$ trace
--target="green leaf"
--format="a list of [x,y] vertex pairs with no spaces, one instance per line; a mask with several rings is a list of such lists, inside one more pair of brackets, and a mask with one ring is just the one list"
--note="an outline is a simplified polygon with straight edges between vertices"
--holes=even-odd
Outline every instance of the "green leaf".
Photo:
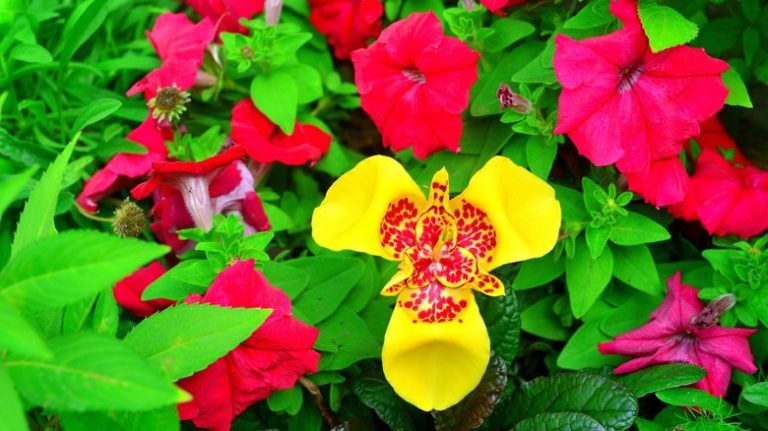
[[236,347],[255,332],[272,312],[268,309],[224,307],[206,304],[180,304],[155,314],[142,321],[125,337],[124,342],[165,373],[170,380],[177,380],[191,375],[195,372],[201,370]]
[[643,245],[638,246],[618,247],[613,247],[612,249],[614,256],[614,276],[625,283],[643,292],[653,295],[661,293],[661,284],[654,260],[647,246]]
[[530,35],[535,31],[535,27],[527,21],[511,18],[506,18],[495,21],[491,26],[494,31],[491,35],[483,40],[484,50],[488,52],[497,52]]
[[78,5],[69,17],[63,31],[59,48],[59,58],[62,64],[67,63],[78,49],[100,28],[107,15],[109,8],[105,6],[101,0],[86,0]]
[[560,341],[564,341],[568,339],[569,331],[562,326],[560,319],[554,312],[553,308],[555,303],[560,298],[557,296],[547,296],[522,311],[521,316],[521,329],[532,334],[549,340]]
[[742,390],[741,397],[742,398],[756,405],[768,407],[768,382],[760,382],[746,387]]
[[534,423],[519,424],[521,429],[582,429],[563,426],[552,428],[544,426],[534,426],[537,422],[544,424],[551,422],[543,418],[535,419],[540,415],[581,413],[599,424],[604,428],[585,428],[589,429],[622,430],[630,427],[635,421],[638,411],[638,401],[631,392],[616,382],[602,376],[583,373],[565,373],[546,377],[541,377],[522,384],[512,397],[508,414],[517,422],[530,418]]
[[30,167],[24,171],[9,177],[3,179],[3,186],[0,190],[0,220],[7,209],[16,199],[26,186],[32,176],[37,171],[37,167]]
[[310,278],[306,271],[292,267],[283,262],[276,262],[268,261],[259,263],[259,268],[262,273],[267,279],[271,285],[282,290],[288,295],[291,300],[295,299],[298,295],[306,289],[309,284]]
[[564,260],[560,259],[555,260],[554,253],[549,253],[542,257],[521,262],[517,275],[512,284],[513,289],[518,290],[524,290],[542,286],[558,278],[565,271]]
[[76,134],[70,142],[49,167],[31,193],[22,213],[16,229],[11,255],[15,256],[18,252],[30,243],[40,238],[56,233],[54,218],[57,201],[66,167],[80,134]]
[[602,431],[606,429],[598,421],[583,413],[567,412],[559,412],[555,413],[543,413],[530,418],[527,418],[517,424],[511,431],[536,431],[559,430],[588,431]]
[[578,370],[588,368],[598,367],[602,365],[612,365],[620,363],[620,359],[615,356],[602,355],[597,348],[598,344],[611,339],[600,330],[601,320],[586,322],[576,330],[562,349],[557,359],[557,366],[565,369]]
[[189,395],[177,388],[164,378],[160,372],[123,343],[113,338],[90,333],[78,333],[49,340],[49,346],[54,355],[54,361],[44,361],[16,358],[7,359],[5,364],[19,392],[33,405],[61,411],[81,411],[115,409],[120,410],[148,410],[190,400]]
[[323,94],[322,78],[317,70],[311,66],[303,64],[285,65],[280,71],[286,73],[292,77],[298,92],[297,104],[307,104],[320,98]]
[[592,259],[585,241],[580,237],[576,243],[575,255],[571,258],[566,258],[565,264],[566,278],[566,283],[572,310],[575,317],[580,318],[585,315],[608,285],[612,276],[614,264],[613,255],[610,248],[606,248],[598,259]]
[[499,355],[492,354],[487,368],[478,386],[457,404],[443,411],[433,411],[436,431],[469,431],[481,426],[486,418],[493,412],[494,408],[499,402],[507,384],[507,370],[504,361]]
[[550,142],[542,136],[532,136],[527,140],[526,147],[526,155],[531,172],[543,180],[547,179],[551,170],[557,154],[558,146],[555,142]]
[[673,363],[653,366],[628,374],[624,375],[618,378],[619,382],[634,392],[637,397],[642,397],[648,394],[661,391],[668,389],[692,384],[697,382],[706,376],[706,371],[702,368],[694,365],[683,363]]
[[392,429],[400,431],[415,431],[419,429],[416,425],[413,415],[413,409],[397,395],[383,376],[379,374],[370,373],[362,376],[352,381],[351,389],[358,397],[362,403],[375,411],[378,417]]
[[280,71],[274,71],[268,74],[259,74],[253,79],[250,89],[250,96],[256,107],[287,135],[293,134],[296,120],[298,102],[299,98],[298,89],[291,75]]
[[609,239],[614,243],[619,245],[628,246],[657,242],[669,239],[671,234],[662,226],[649,218],[634,212],[628,212],[627,216],[617,218],[616,222],[612,225]]
[[554,84],[558,82],[553,69],[554,45],[554,36],[547,41],[543,50],[532,60],[510,78],[512,82],[525,83]]
[[723,81],[728,90],[728,94],[725,103],[734,106],[740,106],[749,108],[753,108],[753,105],[746,86],[738,72],[731,66],[727,71],[722,74]]
[[486,73],[481,74],[476,84],[471,87],[471,103],[470,112],[473,117],[497,114],[502,112],[497,95],[496,95],[500,82],[505,82],[528,62],[537,56],[543,46],[544,45],[536,42],[529,42],[515,47],[507,54],[501,57],[494,65],[492,70]]
[[721,399],[701,390],[690,388],[675,388],[655,393],[658,399],[670,405],[684,407],[697,407],[711,411],[719,415],[726,416],[730,416],[733,411],[733,406],[726,401]]
[[506,296],[496,297],[488,297],[484,295],[477,295],[477,300],[482,311],[482,315],[487,328],[491,342],[491,347],[500,357],[509,362],[513,361],[518,351],[520,339],[520,313],[515,292],[510,290],[506,292]]
[[595,0],[587,3],[579,12],[564,23],[563,28],[568,29],[589,29],[613,23],[614,17],[609,11],[609,0]]
[[307,318],[309,323],[313,325],[331,316],[362,277],[366,267],[361,260],[356,258],[325,255],[295,259],[285,263],[291,267],[304,270],[309,276],[309,287],[300,294],[294,302],[294,307],[302,312]]
[[270,411],[278,413],[284,412],[292,416],[297,414],[301,409],[303,401],[303,391],[301,386],[295,386],[285,390],[273,391],[267,399],[267,401]]
[[640,20],[648,38],[652,52],[656,53],[665,49],[680,45],[685,44],[695,39],[698,33],[698,26],[687,19],[674,9],[668,6],[659,5],[656,0],[640,0],[638,4],[638,9]]
[[32,357],[40,359],[50,359],[52,354],[41,337],[25,318],[15,309],[0,299],[0,352],[5,351],[13,353]]
[[[21,402],[16,392],[12,381],[4,365],[0,361],[0,405],[3,405],[0,409],[0,429],[6,431],[24,431],[29,429]],[[0,318],[2,315],[2,311],[0,311]]]
[[180,423],[176,406],[169,406],[146,411],[132,412],[121,411],[105,412],[59,412],[64,431],[86,431],[103,430],[126,431],[180,431]]
[[591,259],[597,259],[604,252],[611,230],[609,226],[604,225],[597,227],[590,225],[586,227],[585,237],[586,243],[590,252]]
[[11,58],[28,63],[35,63],[39,64],[52,62],[53,59],[49,51],[45,47],[35,44],[30,44],[22,43],[14,47],[10,54]]
[[108,98],[102,98],[92,102],[82,109],[74,123],[71,130],[74,132],[80,131],[88,126],[104,119],[116,111],[122,106],[122,102],[116,99]]
[[12,304],[32,305],[42,307],[59,307],[68,305],[89,297],[110,287],[142,265],[167,253],[169,247],[128,238],[120,238],[99,232],[71,230],[57,235],[39,240],[29,245],[10,260],[0,274],[0,285],[5,287],[0,293],[0,297]]
[[193,293],[202,293],[208,288],[215,278],[216,274],[212,270],[208,261],[203,259],[189,259],[181,262],[169,270],[149,285],[142,294],[141,300],[148,300],[161,298],[175,300],[181,300]]
[[93,318],[92,327],[95,332],[102,334],[114,336],[117,332],[119,324],[119,308],[111,288],[100,293],[93,310]]
[[340,370],[348,367],[354,363],[363,359],[380,357],[381,347],[370,332],[365,322],[360,317],[342,304],[332,316],[316,325],[319,331],[319,335],[315,345],[316,350],[328,352],[322,355],[319,366],[320,370],[328,371],[333,370]]

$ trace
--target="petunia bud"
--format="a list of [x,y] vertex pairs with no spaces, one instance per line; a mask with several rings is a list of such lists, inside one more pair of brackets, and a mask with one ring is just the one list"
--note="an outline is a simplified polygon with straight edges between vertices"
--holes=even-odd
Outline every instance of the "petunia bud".
[[712,301],[702,311],[691,318],[690,323],[698,329],[704,329],[712,327],[718,324],[721,315],[730,309],[735,305],[735,296],[732,294],[725,294],[716,298]]
[[501,109],[511,108],[513,110],[523,114],[527,114],[531,112],[532,108],[531,102],[517,93],[513,92],[509,86],[505,83],[501,83],[497,91],[497,97],[500,103]]
[[145,214],[141,208],[135,203],[127,199],[115,210],[112,224],[113,232],[120,237],[137,237],[143,232],[146,222]]
[[265,17],[266,25],[271,27],[277,25],[279,21],[283,4],[283,0],[266,0],[264,8]]
[[199,70],[196,75],[195,80],[194,86],[198,88],[211,88],[215,86],[218,80],[216,77],[206,72]]
[[477,5],[475,1],[473,0],[460,0],[460,3],[463,8],[468,11],[472,11],[476,9]]

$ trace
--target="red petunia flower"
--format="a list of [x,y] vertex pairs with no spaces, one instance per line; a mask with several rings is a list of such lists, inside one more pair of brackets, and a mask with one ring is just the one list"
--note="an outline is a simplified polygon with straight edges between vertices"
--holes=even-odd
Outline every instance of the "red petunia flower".
[[658,207],[676,204],[684,200],[689,189],[689,177],[685,167],[677,155],[652,160],[647,171],[635,173],[625,173],[629,190],[636,193],[646,201]]
[[[719,151],[733,152],[733,157],[732,159],[734,163],[743,166],[751,166],[749,160],[744,156],[731,136],[728,134],[718,116],[713,116],[701,124],[701,133],[693,139],[701,149],[707,148],[712,150]],[[687,149],[690,147],[690,141],[686,141],[685,145]]]
[[680,282],[680,274],[678,273],[668,280],[668,292],[664,301],[652,314],[649,322],[638,328],[616,337],[614,341],[599,344],[598,349],[603,354],[615,354],[633,356],[633,359],[621,365],[614,370],[615,375],[631,372],[653,365],[677,362],[690,363],[704,368],[707,373],[706,377],[692,386],[721,397],[725,395],[730,379],[732,367],[749,374],[757,370],[753,362],[753,358],[747,338],[757,331],[750,329],[717,327],[719,312],[710,307],[705,308],[703,303],[697,298],[698,290]]
[[697,217],[708,232],[721,236],[732,234],[745,238],[759,234],[768,228],[768,173],[751,166],[736,167],[717,151],[705,147],[697,159],[696,169],[691,181],[692,204]]
[[239,18],[251,19],[255,14],[260,13],[264,10],[264,0],[185,0],[184,2],[198,14],[202,17],[206,17],[218,23],[217,32],[226,32],[247,33],[247,29],[239,24]]
[[479,55],[458,39],[444,35],[439,19],[431,12],[412,14],[407,18],[391,25],[384,30],[377,41],[367,48],[354,51],[352,57],[355,73],[355,80],[361,96],[361,105],[374,121],[382,135],[384,146],[400,151],[412,146],[415,157],[422,159],[439,150],[446,149],[458,152],[463,126],[461,114],[468,105],[470,88],[477,79],[477,63]]
[[480,0],[480,3],[487,8],[491,12],[500,16],[504,16],[506,14],[501,10],[506,8],[516,6],[522,4],[526,2],[526,0]]
[[244,148],[250,158],[259,162],[266,163],[278,162],[289,165],[300,165],[308,162],[315,164],[328,150],[332,137],[316,126],[296,122],[293,135],[287,135],[256,108],[250,98],[239,101],[232,111],[231,127],[233,140]]
[[175,14],[171,13],[164,13],[158,17],[152,30],[146,32],[159,58],[164,61],[174,58],[194,61],[198,66],[202,63],[205,50],[214,38],[216,29],[212,21],[208,18],[204,18],[196,24],[191,21],[182,13]]
[[186,301],[213,304],[229,307],[270,308],[272,312],[266,321],[244,342],[204,370],[179,381],[178,385],[193,396],[193,401],[178,406],[181,420],[192,420],[195,426],[220,431],[229,431],[232,420],[255,402],[267,398],[273,391],[291,388],[303,374],[317,372],[319,354],[312,348],[318,336],[318,330],[292,317],[290,300],[284,292],[271,286],[260,272],[256,271],[252,260],[236,262],[219,274],[204,296],[193,295]]
[[610,11],[623,22],[623,29],[607,35],[577,41],[563,35],[557,35],[554,62],[555,73],[563,88],[559,101],[558,123],[554,133],[568,134],[580,152],[596,165],[602,166],[614,163],[620,171],[646,177],[654,161],[677,156],[680,152],[684,141],[700,132],[699,124],[719,111],[723,105],[727,92],[720,75],[729,67],[725,62],[709,57],[703,49],[679,46],[656,53],[651,52],[647,38],[639,22],[636,0],[617,0],[610,2]]
[[116,283],[113,290],[113,294],[117,303],[131,313],[139,317],[145,317],[175,304],[174,301],[159,299],[147,301],[143,301],[141,297],[146,288],[166,272],[166,269],[158,261],[154,261],[148,265],[139,269],[127,277]]
[[381,31],[381,19],[383,12],[383,6],[381,0],[309,0],[309,5],[311,9],[309,20],[316,27],[319,32],[328,37],[328,43],[334,48],[334,56],[339,59],[348,59],[352,51],[366,46],[368,39],[377,37]]
[[85,184],[77,199],[78,204],[87,211],[92,212],[96,211],[99,199],[132,184],[134,180],[147,174],[150,170],[154,162],[164,160],[167,156],[166,140],[171,140],[172,136],[169,129],[160,126],[149,116],[143,123],[127,135],[127,139],[143,146],[148,150],[145,154],[118,154],[112,157],[103,168],[95,173]]

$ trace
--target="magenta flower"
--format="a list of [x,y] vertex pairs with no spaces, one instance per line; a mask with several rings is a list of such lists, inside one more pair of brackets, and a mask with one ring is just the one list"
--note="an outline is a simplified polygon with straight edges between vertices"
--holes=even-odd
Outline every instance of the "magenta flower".
[[720,310],[712,306],[706,307],[698,297],[698,289],[681,283],[679,272],[668,280],[668,292],[664,301],[651,315],[651,320],[643,326],[616,337],[614,341],[598,344],[598,350],[603,354],[617,354],[635,357],[614,370],[615,374],[629,373],[652,365],[677,362],[682,362],[696,365],[706,369],[706,377],[692,386],[719,397],[725,396],[731,375],[731,367],[747,373],[754,373],[757,369],[753,362],[753,358],[747,338],[757,331],[753,329],[733,328],[725,328],[718,326]]

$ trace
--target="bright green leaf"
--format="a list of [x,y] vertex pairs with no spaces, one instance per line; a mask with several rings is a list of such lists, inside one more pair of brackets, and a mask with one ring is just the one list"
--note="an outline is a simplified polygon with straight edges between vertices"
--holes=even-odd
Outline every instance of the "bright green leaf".
[[35,44],[19,44],[14,47],[10,54],[11,58],[28,63],[35,63],[39,64],[52,62],[53,59],[49,51],[45,47]]
[[3,185],[0,189],[0,220],[7,209],[15,200],[25,187],[32,176],[37,171],[37,167],[30,167],[24,171],[4,179],[2,183]]
[[576,244],[575,255],[571,258],[566,258],[565,264],[566,276],[566,283],[572,309],[575,317],[580,318],[588,311],[608,285],[612,276],[614,264],[613,255],[610,248],[606,248],[598,259],[592,259],[585,241],[579,237]]
[[107,117],[119,109],[123,105],[119,100],[110,98],[101,98],[93,101],[83,108],[74,123],[71,130],[77,132]]
[[319,366],[321,370],[329,371],[343,369],[362,359],[375,358],[380,356],[381,348],[368,329],[366,322],[342,304],[333,315],[316,325],[319,331],[319,336],[315,345],[316,349],[325,352],[321,358]]
[[740,75],[735,69],[731,67],[727,71],[722,74],[723,81],[728,90],[728,94],[725,103],[734,106],[740,106],[749,108],[753,107],[747,88]]
[[617,218],[616,222],[611,226],[611,232],[609,238],[612,242],[619,245],[628,246],[657,242],[669,239],[671,234],[661,225],[647,217],[630,211],[627,216]]
[[554,253],[549,253],[542,257],[521,262],[517,275],[512,283],[512,287],[516,290],[526,290],[544,285],[556,279],[565,272],[564,259],[554,259]]
[[43,359],[50,359],[52,354],[40,336],[30,323],[15,309],[1,300],[0,301],[0,351],[8,351],[12,353]]
[[101,430],[124,431],[180,431],[180,425],[177,406],[168,406],[157,409],[134,412],[120,411],[108,412],[59,412],[64,431],[88,431]]
[[285,263],[289,266],[306,271],[309,276],[308,288],[299,295],[294,302],[294,307],[300,310],[309,320],[309,324],[315,324],[331,316],[362,277],[366,267],[360,259],[328,255],[295,259]]
[[256,107],[287,135],[293,134],[296,120],[298,102],[299,98],[298,89],[291,75],[281,71],[275,71],[268,74],[259,74],[253,79],[250,89],[250,96]]
[[208,261],[203,259],[190,259],[181,262],[169,270],[158,278],[147,287],[142,294],[142,300],[148,300],[161,298],[175,300],[181,300],[193,293],[202,293],[210,286],[216,275],[212,270]]
[[655,393],[658,399],[670,405],[684,407],[697,407],[708,410],[720,415],[729,416],[733,411],[733,406],[726,401],[721,399],[701,390],[692,388],[675,388]]
[[[9,431],[25,431],[29,429],[21,402],[16,392],[12,381],[4,365],[0,361],[0,404],[3,408],[0,408],[0,430]],[[2,318],[2,311],[0,311],[0,318]]]
[[674,9],[670,7],[658,4],[656,0],[640,0],[638,4],[638,9],[640,20],[648,38],[652,51],[656,53],[665,49],[680,45],[685,44],[695,39],[698,33],[698,26],[687,19]]
[[61,44],[58,50],[60,59],[63,64],[67,63],[78,49],[100,28],[109,10],[101,0],[86,0],[78,5],[69,17],[63,31],[61,38]]
[[647,246],[643,245],[638,246],[618,247],[613,247],[612,249],[614,256],[614,277],[643,292],[653,295],[657,294],[661,292],[661,285],[658,273],[652,256]]

